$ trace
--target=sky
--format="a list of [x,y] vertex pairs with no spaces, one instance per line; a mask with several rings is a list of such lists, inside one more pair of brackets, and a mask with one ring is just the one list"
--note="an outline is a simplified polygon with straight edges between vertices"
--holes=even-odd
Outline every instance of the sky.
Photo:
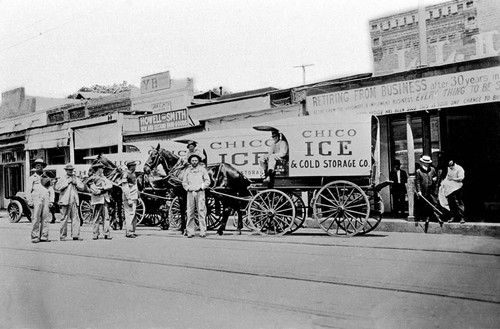
[[28,96],[66,97],[84,86],[103,85],[126,82],[138,87],[143,76],[169,71],[172,79],[193,78],[195,91],[204,91],[221,86],[232,93],[267,87],[286,88],[302,85],[303,69],[295,66],[314,64],[306,68],[306,84],[356,74],[373,72],[368,21],[417,8],[419,2],[428,5],[444,2],[437,0],[204,0],[101,0],[97,1],[51,0],[44,1],[22,0],[0,0],[0,92],[23,86]]

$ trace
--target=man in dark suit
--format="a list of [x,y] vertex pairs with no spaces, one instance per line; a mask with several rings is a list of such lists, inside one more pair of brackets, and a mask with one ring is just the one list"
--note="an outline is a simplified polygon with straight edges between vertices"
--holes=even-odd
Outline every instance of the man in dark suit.
[[408,178],[407,172],[401,169],[401,164],[399,160],[395,160],[393,169],[390,173],[390,179],[393,183],[391,189],[392,194],[393,198],[393,211],[394,215],[404,215],[406,208],[406,203],[405,198],[407,190],[406,185]]

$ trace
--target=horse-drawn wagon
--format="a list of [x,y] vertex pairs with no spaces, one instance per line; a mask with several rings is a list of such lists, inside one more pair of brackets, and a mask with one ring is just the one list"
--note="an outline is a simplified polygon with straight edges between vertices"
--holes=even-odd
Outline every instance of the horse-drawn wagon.
[[[301,227],[308,216],[314,217],[321,228],[330,235],[349,236],[370,232],[380,223],[384,210],[379,190],[389,183],[378,184],[378,123],[376,117],[360,116],[321,115],[292,118],[254,127],[253,133],[245,130],[206,132],[184,137],[197,140],[208,155],[209,162],[215,160],[220,162],[208,164],[207,168],[212,180],[212,184],[207,194],[214,205],[209,210],[209,227],[214,227],[220,223],[219,232],[224,229],[231,208],[239,213],[238,228],[244,223],[251,229],[262,234],[279,235],[292,232]],[[271,144],[270,131],[279,131],[288,141],[289,151],[284,160],[277,164],[273,187],[263,183],[262,169],[259,165],[259,158],[264,155]],[[179,157],[159,147],[152,151],[146,163],[152,168],[162,163],[167,176],[162,182],[179,181],[179,172],[175,170]],[[170,202],[168,217],[171,223],[178,221],[184,214],[182,202]],[[173,193],[174,197],[183,194],[180,184]]]

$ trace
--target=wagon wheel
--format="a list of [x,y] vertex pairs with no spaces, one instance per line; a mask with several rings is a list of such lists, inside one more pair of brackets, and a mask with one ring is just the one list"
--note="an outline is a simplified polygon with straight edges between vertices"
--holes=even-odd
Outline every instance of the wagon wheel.
[[380,223],[382,219],[384,211],[384,205],[383,200],[378,191],[368,190],[366,193],[368,197],[370,204],[370,213],[364,226],[362,230],[356,234],[360,235],[368,233],[374,230]]
[[292,200],[294,204],[296,213],[295,212],[295,217],[290,230],[288,233],[292,233],[299,229],[303,224],[305,222],[306,216],[306,208],[305,204],[302,199],[302,198],[292,193],[288,194]]
[[284,192],[274,189],[269,189],[267,190],[261,191],[254,196],[249,203],[247,211],[248,217],[251,224],[251,229],[261,234],[274,235],[282,235],[290,231],[296,215],[294,203],[290,197]]
[[[251,229],[252,225],[252,224],[248,219],[248,214],[246,211],[242,211],[242,222],[244,227],[250,229]],[[233,227],[237,228],[238,224],[238,215],[237,211],[233,210],[231,214]]]
[[179,229],[181,226],[181,214],[179,197],[175,197],[170,204],[168,211],[168,220],[170,224],[170,228],[171,227],[175,229]]
[[91,205],[89,201],[84,199],[85,200],[81,200],[79,207],[79,211],[80,223],[91,224],[92,222],[93,207]]
[[144,201],[140,198],[138,198],[137,202],[135,215],[136,217],[136,224],[139,225],[143,220],[145,218],[146,208]]
[[21,202],[17,200],[11,200],[7,208],[8,214],[9,214],[9,218],[11,223],[15,223],[19,222],[22,217],[23,213],[23,208]]
[[355,184],[348,181],[339,180],[331,182],[321,188],[314,197],[313,204],[313,215],[322,229],[330,235],[335,236],[352,236],[363,230],[368,217],[370,213],[370,204],[368,198],[361,188]]
[[[206,195],[206,205],[207,213],[206,218],[207,230],[211,230],[218,227],[222,220],[222,216],[223,206],[220,200],[212,195]],[[196,220],[196,224],[199,225],[198,221]]]

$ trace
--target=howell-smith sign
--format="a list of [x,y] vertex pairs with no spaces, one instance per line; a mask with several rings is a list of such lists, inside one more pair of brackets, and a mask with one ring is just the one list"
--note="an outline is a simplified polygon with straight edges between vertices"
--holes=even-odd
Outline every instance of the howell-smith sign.
[[167,112],[152,114],[139,117],[139,132],[151,132],[174,129],[186,127],[190,126],[187,111],[187,109],[183,109],[181,110],[171,111]]

